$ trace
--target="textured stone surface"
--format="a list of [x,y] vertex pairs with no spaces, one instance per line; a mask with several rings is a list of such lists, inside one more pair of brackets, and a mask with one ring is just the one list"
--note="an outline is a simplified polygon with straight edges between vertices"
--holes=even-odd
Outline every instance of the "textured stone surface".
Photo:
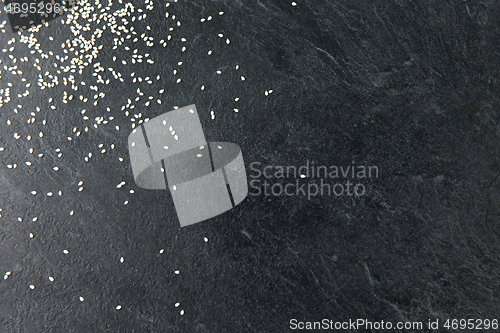
[[[2,68],[1,89],[12,83],[11,101],[0,108],[0,194],[0,273],[12,272],[6,280],[0,280],[0,332],[285,332],[291,319],[314,321],[326,318],[338,321],[361,318],[377,321],[423,321],[452,318],[493,318],[500,313],[499,219],[500,215],[499,38],[500,8],[496,1],[322,1],[259,1],[232,1],[157,3],[146,19],[133,23],[139,36],[144,32],[154,37],[155,47],[129,42],[131,50],[112,50],[114,37],[107,29],[97,43],[104,45],[96,61],[106,70],[100,74],[110,85],[98,84],[106,96],[94,107],[92,65],[75,78],[88,83],[77,92],[62,84],[42,91],[36,84],[39,74],[53,69],[54,57],[41,60],[41,71],[35,70],[28,47],[15,42],[16,50],[0,54],[2,65],[15,66],[7,54],[31,58],[21,77]],[[365,197],[248,196],[240,205],[216,218],[181,229],[169,192],[136,188],[126,150],[134,113],[151,118],[174,108],[196,103],[207,141],[234,142],[241,147],[247,170],[253,161],[266,165],[303,165],[308,160],[320,165],[377,165],[381,177],[367,182]],[[63,55],[59,45],[74,35],[57,19],[36,33],[42,48]],[[129,65],[135,48],[142,54],[149,53],[155,64]],[[151,84],[132,82],[131,72],[138,78],[162,76]],[[127,118],[121,108],[129,97],[136,106]],[[93,126],[95,117],[116,117],[108,125]],[[32,82],[30,97],[17,99],[27,81]],[[8,28],[0,37],[2,48],[13,35]],[[121,72],[126,82],[115,80],[108,67]],[[76,96],[71,102],[63,103],[63,90]],[[32,111],[37,114],[35,124],[26,123]],[[77,98],[82,92],[90,99],[86,104]],[[173,36],[164,49],[158,41]],[[139,86],[145,95],[134,103]],[[99,144],[104,142],[107,152],[101,155]],[[90,120],[82,119],[83,108]],[[152,94],[151,106],[144,105]],[[77,138],[72,128],[83,133]],[[200,23],[211,14],[213,20]],[[92,151],[89,163],[83,159]]]

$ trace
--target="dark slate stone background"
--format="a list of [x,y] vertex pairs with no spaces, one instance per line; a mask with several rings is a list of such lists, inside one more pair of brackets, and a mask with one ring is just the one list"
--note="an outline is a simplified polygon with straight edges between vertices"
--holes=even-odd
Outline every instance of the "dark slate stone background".
[[[41,91],[36,84],[38,72],[31,65],[18,63],[32,85],[29,98],[16,98],[21,79],[2,69],[1,87],[12,81],[12,101],[0,109],[0,183],[0,273],[13,272],[7,280],[0,280],[0,332],[288,332],[290,319],[314,321],[326,318],[338,321],[361,318],[377,321],[420,321],[471,318],[498,318],[500,311],[500,229],[500,154],[499,95],[500,6],[497,1],[416,1],[398,0],[358,1],[298,1],[296,8],[287,1],[179,1],[168,8],[182,21],[167,48],[130,45],[152,55],[155,65],[123,66],[110,58],[130,59],[131,52],[111,49],[113,36],[106,30],[98,43],[104,45],[97,60],[106,68],[112,66],[123,74],[124,84],[105,73],[112,83],[99,89],[108,95],[96,107],[76,100],[62,104],[64,85]],[[368,192],[363,198],[250,196],[232,211],[181,230],[168,192],[143,190],[134,185],[126,147],[131,122],[120,109],[139,87],[149,96],[164,87],[163,104],[144,107],[144,97],[134,110],[150,118],[180,106],[196,103],[207,140],[235,142],[241,147],[247,168],[252,163],[302,166],[307,160],[324,165],[377,165],[381,171],[380,178],[365,182]],[[61,54],[60,43],[72,37],[68,27],[57,19],[37,33],[43,49]],[[143,20],[134,23],[139,35],[150,25],[156,42],[167,35],[171,20],[166,20],[164,0]],[[31,57],[25,45],[17,45],[13,53],[0,53],[3,65],[11,61],[6,54]],[[131,71],[143,77],[163,75],[151,85],[132,83]],[[92,128],[94,117],[116,117],[110,124]],[[74,127],[91,127],[77,139],[67,140]],[[41,108],[35,124],[26,124],[36,105]],[[92,83],[91,67],[76,79]],[[13,33],[8,31],[0,36],[3,47]],[[42,159],[28,153],[29,147],[45,154]],[[53,57],[42,62],[42,72],[55,61]],[[176,76],[171,75],[179,60],[184,62]],[[99,142],[108,146],[107,154],[100,154]],[[90,120],[82,120],[81,109],[86,109]],[[82,159],[91,151],[94,155],[88,163]],[[215,18],[210,22],[199,22],[210,14]],[[84,191],[78,192],[78,181],[84,181]],[[13,110],[19,102],[23,107],[16,115]],[[122,181],[128,182],[121,190],[115,187]],[[59,159],[55,149],[60,148],[64,155]],[[80,91],[93,95],[86,85]],[[275,90],[266,98],[264,90]],[[17,162],[16,170],[6,167]],[[15,131],[23,138],[14,140]]]

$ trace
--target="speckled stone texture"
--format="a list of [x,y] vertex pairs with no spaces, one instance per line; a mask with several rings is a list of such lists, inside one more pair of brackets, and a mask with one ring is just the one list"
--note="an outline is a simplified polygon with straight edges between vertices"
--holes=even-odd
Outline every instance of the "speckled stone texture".
[[[155,2],[146,19],[132,23],[138,33],[154,37],[155,47],[129,41],[113,51],[113,35],[108,28],[96,42],[103,45],[96,60],[105,70],[99,73],[109,84],[96,83],[92,65],[75,74],[75,82],[87,82],[76,92],[63,85],[62,73],[55,88],[41,90],[35,82],[47,69],[54,73],[54,56],[41,60],[40,71],[33,66],[35,56],[17,39],[15,51],[0,53],[2,75],[0,89],[12,82],[11,101],[0,108],[0,192],[0,276],[11,271],[9,278],[0,280],[0,332],[287,332],[292,318],[300,321],[366,319],[374,321],[418,321],[500,317],[500,205],[500,80],[500,4],[496,1],[410,1],[406,0],[346,1],[270,1],[180,1],[165,8],[165,1]],[[189,104],[196,104],[207,141],[233,142],[240,145],[247,169],[253,161],[266,165],[302,165],[308,160],[320,165],[377,165],[381,177],[365,181],[367,194],[361,197],[250,196],[230,211],[206,221],[180,229],[170,193],[136,187],[127,154],[127,139],[134,114],[142,113],[143,120]],[[36,33],[42,49],[63,55],[60,44],[75,36],[58,18]],[[18,63],[24,75],[12,75],[7,68],[14,65],[8,55],[29,57],[29,63]],[[134,48],[156,63],[130,65]],[[135,107],[127,117],[121,109],[130,97]],[[7,29],[0,37],[1,49],[13,35]],[[29,97],[18,98],[27,82],[32,82]],[[132,82],[131,72],[137,77],[151,77],[153,82]],[[115,118],[95,129],[96,117]],[[94,94],[107,93],[97,106],[92,105]],[[123,83],[113,77],[110,67],[122,73]],[[76,98],[63,104],[64,90]],[[173,35],[165,49],[158,41]],[[145,94],[135,103],[138,87]],[[81,93],[89,98],[87,104],[77,98]],[[35,111],[36,123],[26,123]],[[99,85],[99,93],[90,89],[90,85]],[[211,14],[212,21],[199,22]],[[77,138],[74,127],[83,133]]]

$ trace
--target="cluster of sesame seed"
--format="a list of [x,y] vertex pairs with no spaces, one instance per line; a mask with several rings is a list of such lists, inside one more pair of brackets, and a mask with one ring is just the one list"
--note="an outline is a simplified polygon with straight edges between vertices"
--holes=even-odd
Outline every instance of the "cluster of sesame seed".
[[[88,136],[110,125],[115,132],[121,130],[116,112],[121,112],[133,129],[149,120],[149,106],[167,104],[168,99],[173,97],[164,93],[174,84],[195,84],[183,79],[183,68],[190,42],[183,33],[181,14],[177,13],[175,7],[176,0],[164,5],[165,33],[161,38],[146,20],[157,9],[153,0],[144,0],[144,6],[121,0],[82,0],[68,10],[67,14],[58,21],[47,22],[19,30],[16,37],[6,30],[7,21],[0,22],[0,32],[6,37],[0,53],[0,109],[5,116],[7,126],[16,126],[21,115],[27,116],[28,133],[14,132],[12,145],[27,144],[29,153],[24,161],[12,161],[2,158],[8,169],[25,168],[35,168],[38,161],[46,155],[57,157],[53,163],[62,162],[65,157],[61,148],[48,151],[36,147],[33,139],[44,140],[51,134],[46,121],[51,115],[45,111],[56,112],[74,107],[80,115],[80,123],[72,125],[64,137],[72,144],[77,145],[82,136]],[[165,72],[148,71],[147,66],[152,66],[162,59],[155,58],[153,50],[157,48],[177,47],[175,42],[180,42],[176,53],[179,58],[170,78]],[[119,154],[115,148],[119,143],[97,142],[95,150],[80,151],[83,162],[90,163],[101,155]],[[119,86],[133,86],[135,95],[126,95],[120,105],[108,105],[107,100],[111,88],[116,91]],[[49,104],[41,104],[28,111],[22,104],[44,91],[51,91],[54,96],[43,100]],[[30,193],[37,198],[48,197],[63,197],[63,190],[52,188],[40,190],[31,189]],[[44,28],[48,32],[49,25],[59,25],[65,38],[49,36],[45,38]],[[199,19],[204,25],[222,18],[225,13],[220,11]],[[217,32],[217,38],[224,47],[236,44],[222,32]],[[132,186],[121,180],[115,190],[127,190],[129,196],[135,193]],[[215,73],[223,78],[228,68],[214,68]],[[210,92],[210,84],[196,84],[203,91]],[[76,187],[78,192],[84,192],[84,181],[80,180]],[[216,57],[217,53],[211,49],[203,51],[210,57]],[[169,130],[174,139],[179,140],[175,130],[171,125]],[[0,156],[10,147],[6,144],[0,148]],[[53,172],[59,172],[61,165],[51,165]],[[75,217],[75,208],[68,207],[69,215]],[[240,71],[240,64],[231,65],[231,70]],[[12,275],[10,270],[3,275],[5,281]],[[211,120],[216,118],[214,110],[210,110]],[[265,90],[265,96],[269,96],[274,90]],[[29,239],[35,239],[35,233],[29,232]],[[70,255],[70,251],[64,248],[63,255]],[[120,264],[125,262],[124,256],[119,256]],[[50,283],[55,281],[54,276],[48,276]],[[124,162],[123,156],[116,156],[120,162]],[[245,81],[246,77],[241,73],[240,80]],[[240,112],[240,108],[233,107],[235,113]],[[180,274],[180,270],[174,270],[175,276]],[[84,296],[77,296],[80,301],[84,301]],[[35,290],[35,285],[29,284],[31,290]],[[115,309],[120,310],[123,305],[117,305]],[[241,97],[235,97],[234,101],[239,102]],[[5,108],[14,104],[11,111]],[[39,217],[33,217],[32,221],[37,222]],[[208,237],[203,237],[204,242],[208,243]],[[123,205],[131,203],[128,198]],[[105,40],[111,41],[111,45],[106,44]],[[181,306],[178,301],[174,307]],[[165,253],[163,248],[158,253]],[[184,316],[184,309],[179,313]],[[180,108],[174,104],[173,109]],[[153,90],[147,87],[158,87]]]

